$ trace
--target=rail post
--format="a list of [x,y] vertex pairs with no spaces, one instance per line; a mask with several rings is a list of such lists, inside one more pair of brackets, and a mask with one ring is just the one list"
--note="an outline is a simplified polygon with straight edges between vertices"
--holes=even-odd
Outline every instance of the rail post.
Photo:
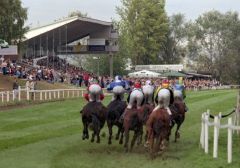
[[21,101],[21,86],[18,86],[18,101]]
[[228,163],[231,163],[232,161],[232,127],[231,129],[232,125],[232,118],[230,118],[232,117],[228,118],[228,143],[227,147],[229,148],[227,148],[228,154],[227,152],[228,159]]
[[204,140],[205,130],[205,120],[204,122],[205,117],[205,113],[203,113],[201,119],[202,119],[201,122],[202,120],[201,125],[201,129],[200,142],[202,149],[205,149],[204,142],[205,138]]
[[216,116],[214,118],[214,135],[213,150],[213,158],[217,158],[218,156],[218,130],[219,124],[218,126],[219,122],[219,118],[220,117]]
[[10,93],[11,92],[7,91],[7,102],[9,102]]
[[26,94],[27,92],[27,99],[29,102],[30,98],[29,91],[29,87],[25,88],[27,89],[26,92],[27,90]]
[[208,129],[209,115],[209,110],[207,110],[207,114],[205,116],[205,132],[204,130],[205,134],[205,137],[204,135],[205,140],[204,145],[205,149],[204,150],[207,155],[208,153]]
[[42,101],[42,91],[40,91],[40,101]]
[[58,89],[58,99],[60,99],[60,91]]

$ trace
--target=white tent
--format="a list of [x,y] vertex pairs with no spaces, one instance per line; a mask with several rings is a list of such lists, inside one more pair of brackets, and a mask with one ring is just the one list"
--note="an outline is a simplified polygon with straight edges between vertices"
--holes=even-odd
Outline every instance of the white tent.
[[159,73],[154,72],[146,70],[141,70],[143,71],[139,71],[131,73],[128,74],[129,77],[140,78],[144,77],[155,78],[160,78],[161,76],[161,74]]

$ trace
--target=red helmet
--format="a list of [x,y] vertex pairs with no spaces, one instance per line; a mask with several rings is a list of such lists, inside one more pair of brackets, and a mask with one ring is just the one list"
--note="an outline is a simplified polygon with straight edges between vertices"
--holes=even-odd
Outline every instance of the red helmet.
[[140,82],[136,82],[134,85],[134,88],[141,88],[141,83]]

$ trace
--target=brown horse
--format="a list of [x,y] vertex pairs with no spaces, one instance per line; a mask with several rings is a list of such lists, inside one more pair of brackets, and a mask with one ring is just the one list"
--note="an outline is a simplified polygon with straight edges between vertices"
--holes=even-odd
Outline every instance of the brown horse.
[[84,130],[83,128],[83,133],[82,140],[87,139],[89,138],[88,127],[90,126],[93,130],[91,142],[94,142],[95,136],[97,136],[97,143],[100,143],[100,131],[103,127],[105,123],[106,114],[107,112],[107,108],[100,102],[88,102],[90,103],[86,104],[80,112],[82,115],[82,119]]
[[[153,109],[153,106],[146,104],[139,109],[134,108],[132,109],[127,109],[126,107],[124,114],[124,118],[123,125],[124,129],[125,141],[124,148],[125,146],[125,150],[127,153],[129,149],[128,145],[129,139],[129,132],[130,130],[134,131],[134,135],[132,140],[131,143],[131,149],[130,147],[131,151],[133,147],[137,138],[142,136],[143,132],[143,126],[146,122],[149,116]],[[140,142],[139,143],[140,145]]]
[[112,128],[115,124],[118,128],[118,131],[116,135],[116,140],[118,140],[121,132],[121,136],[120,139],[119,144],[122,144],[123,142],[123,124],[124,123],[120,122],[120,118],[124,111],[127,106],[126,102],[125,101],[121,101],[121,99],[117,99],[115,100],[110,102],[110,103],[107,108],[107,118],[106,116],[107,122],[109,133],[108,145],[112,143],[111,138],[112,140]]
[[177,142],[177,139],[181,137],[180,136],[179,130],[181,126],[185,119],[185,104],[181,99],[175,98],[174,102],[170,107],[170,109],[172,113],[172,122],[171,129],[173,128],[176,123],[177,127],[175,133],[175,142]]
[[161,108],[152,112],[149,117],[146,124],[147,134],[147,142],[151,143],[150,144],[150,152],[153,157],[154,157],[156,153],[160,150],[160,146],[161,144],[163,149],[164,145],[164,141],[168,139],[170,130],[170,117],[166,109]]

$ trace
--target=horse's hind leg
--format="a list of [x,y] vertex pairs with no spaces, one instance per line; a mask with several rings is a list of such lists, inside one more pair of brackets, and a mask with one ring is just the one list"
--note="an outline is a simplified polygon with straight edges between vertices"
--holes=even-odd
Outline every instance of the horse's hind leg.
[[123,144],[123,137],[124,129],[122,127],[120,130],[121,136],[119,142],[119,144]]
[[109,135],[108,144],[112,144],[111,140],[112,136],[112,123],[110,121],[106,124],[108,124]]
[[118,140],[121,132],[121,126],[118,126],[118,131],[116,135],[115,139]]
[[87,122],[83,120],[83,128],[84,126],[83,131],[82,139],[84,140],[89,138],[88,133],[88,123]]
[[137,139],[139,134],[138,131],[134,131],[134,135],[131,142],[131,151],[133,147],[135,145],[136,139]]
[[180,138],[180,134],[179,131],[181,124],[180,122],[178,125],[177,123],[177,127],[175,133],[175,142],[177,142],[177,139]]
[[142,125],[140,131],[139,129],[138,140],[137,145],[141,145],[142,143],[143,130],[143,126]]
[[125,152],[128,152],[128,148],[129,134],[129,130],[125,130],[125,134],[124,132],[125,136],[125,142],[124,146],[125,148]]
[[97,143],[100,143],[100,128],[97,133]]
[[95,130],[92,134],[91,142],[94,142],[95,136]]

